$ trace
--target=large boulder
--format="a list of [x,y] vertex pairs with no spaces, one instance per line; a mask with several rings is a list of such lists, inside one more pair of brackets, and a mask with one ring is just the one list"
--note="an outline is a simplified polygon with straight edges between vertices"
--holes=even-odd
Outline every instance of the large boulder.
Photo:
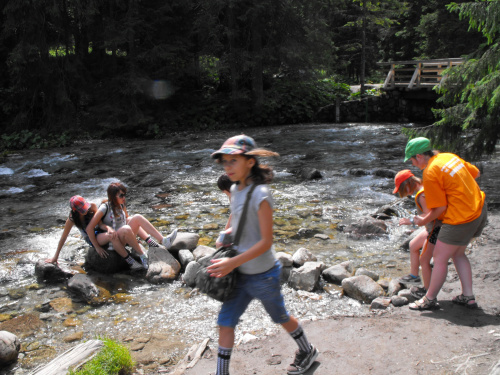
[[196,277],[198,270],[202,267],[201,264],[195,261],[191,261],[186,267],[184,274],[182,278],[183,282],[188,286],[194,288],[196,285]]
[[109,250],[105,249],[107,257],[103,258],[99,256],[99,255],[93,247],[89,247],[86,255],[85,260],[84,268],[93,270],[100,273],[107,274],[111,274],[121,272],[129,269],[129,266],[125,260],[117,253],[113,250]]
[[193,251],[193,254],[195,261],[199,261],[202,258],[213,255],[216,251],[216,249],[214,248],[203,245],[199,245],[201,246],[197,246]]
[[293,255],[292,257],[293,261],[293,265],[296,267],[300,267],[304,265],[307,262],[315,262],[317,259],[308,249],[304,248],[299,248]]
[[306,262],[301,268],[292,269],[288,281],[289,285],[293,288],[298,290],[302,290],[310,292],[314,290],[318,285],[318,283],[321,273],[325,266],[322,262]]
[[192,261],[194,261],[194,257],[191,251],[187,249],[183,249],[178,252],[178,258],[181,265],[183,269]]
[[71,278],[68,282],[68,289],[79,297],[83,299],[88,302],[99,296],[99,290],[98,288],[87,275],[83,274],[77,274]]
[[146,274],[146,279],[150,282],[156,284],[175,280],[178,276],[182,266],[180,264],[169,251],[159,247],[155,247],[150,249],[148,256],[149,260],[149,268]]
[[355,238],[370,238],[379,236],[386,235],[388,229],[386,224],[383,220],[379,220],[371,217],[362,217],[358,222],[349,224],[344,228],[344,232]]
[[197,246],[199,239],[199,235],[195,233],[182,232],[178,232],[173,244],[169,249],[171,252],[176,252],[183,249],[194,250]]
[[59,283],[64,281],[72,277],[73,275],[61,269],[58,265],[51,263],[47,263],[42,259],[37,261],[35,268],[35,274],[38,280],[43,282],[50,283]]
[[322,273],[323,278],[327,281],[333,283],[340,283],[345,279],[350,277],[353,276],[352,272],[351,272],[347,269],[346,265],[342,263],[343,264],[338,264],[330,267],[324,270]]
[[19,340],[17,336],[7,331],[0,331],[0,367],[13,363],[17,360],[21,345]]
[[361,301],[366,303],[370,303],[378,297],[384,296],[384,290],[379,284],[369,277],[365,275],[361,275],[344,279],[341,284],[343,288],[346,295],[350,297]]

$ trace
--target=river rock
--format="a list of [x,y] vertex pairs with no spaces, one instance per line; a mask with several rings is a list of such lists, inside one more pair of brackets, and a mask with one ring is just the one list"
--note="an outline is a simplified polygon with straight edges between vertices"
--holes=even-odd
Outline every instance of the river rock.
[[17,336],[7,331],[0,331],[0,367],[7,365],[16,361],[17,360],[21,345],[19,340]]
[[379,275],[377,274],[376,273],[364,268],[360,268],[356,270],[355,275],[355,276],[364,275],[368,276],[369,277],[375,281],[378,281],[379,279]]
[[363,176],[370,175],[370,172],[367,170],[357,168],[353,168],[348,170],[348,174],[355,176]]
[[175,252],[183,249],[194,250],[197,246],[199,239],[199,235],[195,233],[183,232],[178,232],[176,238],[173,243],[169,250]]
[[44,324],[39,318],[36,314],[28,313],[27,314],[21,315],[7,321],[0,323],[0,331],[7,331],[12,333],[21,338],[29,337],[42,328]]
[[198,262],[194,261],[192,261],[187,265],[184,273],[182,279],[184,283],[188,286],[192,288],[196,286],[196,275],[198,271],[202,266]]
[[405,305],[409,303],[409,302],[408,298],[402,296],[396,295],[395,295],[391,297],[391,303],[396,307],[400,307]]
[[384,310],[388,308],[389,307],[391,303],[391,299],[386,297],[377,297],[371,302],[370,309],[382,309]]
[[68,289],[83,299],[88,302],[99,295],[99,290],[95,284],[91,280],[87,275],[83,274],[77,274],[71,278],[68,282]]
[[384,291],[382,287],[369,277],[365,275],[360,275],[347,278],[342,281],[342,286],[346,295],[352,298],[362,301],[366,303],[371,303],[375,298],[380,297],[384,295]]
[[72,274],[64,271],[57,265],[52,263],[47,263],[42,259],[37,261],[35,268],[35,275],[39,281],[42,281],[48,283],[57,283],[62,282],[72,277]]
[[356,223],[352,223],[344,227],[344,232],[345,232],[356,238],[369,238],[383,235],[387,234],[387,226],[383,220],[379,220],[368,216],[362,218]]
[[318,283],[324,264],[321,262],[307,262],[301,267],[292,269],[288,280],[288,284],[294,289],[308,291],[313,291],[317,287]]
[[398,279],[392,279],[389,283],[387,294],[389,296],[397,295],[398,293],[402,288],[402,287]]
[[390,169],[378,168],[373,171],[373,175],[380,177],[390,178],[394,178],[396,174],[396,172],[395,171]]
[[321,179],[323,177],[320,171],[314,168],[303,168],[298,171],[297,175],[301,177],[302,179],[307,180]]
[[158,284],[163,282],[172,281],[176,279],[181,269],[181,265],[168,250],[159,247],[155,247],[150,250],[148,255],[149,259],[149,268],[146,274],[146,279],[153,284]]
[[414,297],[413,296],[410,291],[410,289],[403,289],[399,291],[398,294],[399,297],[405,298],[409,301],[412,302],[418,299]]
[[184,250],[179,250],[178,257],[180,263],[182,267],[183,268],[184,268],[192,261],[194,261],[194,257],[191,251],[187,249],[182,249]]
[[204,257],[213,255],[217,249],[203,245],[199,245],[193,250],[193,254],[195,261],[197,261]]
[[125,260],[117,253],[113,250],[109,250],[105,249],[107,256],[106,258],[101,258],[93,247],[89,247],[86,255],[85,260],[84,268],[89,268],[95,271],[105,274],[112,274],[127,270],[129,269],[129,266]]
[[304,248],[299,248],[293,255],[292,257],[293,261],[293,265],[296,267],[300,267],[304,265],[307,262],[313,262],[317,260],[317,259],[308,249]]
[[276,259],[280,261],[281,265],[284,267],[292,267],[293,265],[293,259],[291,255],[284,252],[277,252],[276,255]]
[[340,283],[345,279],[353,276],[352,272],[349,272],[349,271],[344,264],[338,264],[325,269],[322,273],[322,275],[325,280],[332,283]]

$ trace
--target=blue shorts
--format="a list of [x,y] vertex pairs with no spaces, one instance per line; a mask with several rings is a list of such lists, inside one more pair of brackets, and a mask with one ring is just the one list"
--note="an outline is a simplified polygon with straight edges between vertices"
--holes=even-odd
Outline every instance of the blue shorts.
[[275,323],[281,324],[286,323],[290,320],[290,316],[285,308],[284,299],[281,293],[280,278],[281,266],[278,260],[275,265],[269,270],[259,274],[249,275],[238,273],[237,283],[230,298],[223,304],[219,313],[217,324],[221,326],[235,328],[242,315],[251,301],[255,298],[259,299],[267,312]]

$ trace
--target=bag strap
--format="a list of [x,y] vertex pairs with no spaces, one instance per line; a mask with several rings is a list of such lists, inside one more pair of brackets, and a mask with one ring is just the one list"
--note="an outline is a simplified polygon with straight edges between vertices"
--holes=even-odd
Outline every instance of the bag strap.
[[238,245],[245,223],[248,209],[249,202],[253,191],[257,185],[254,183],[251,187],[247,194],[243,210],[242,215],[238,224],[238,226],[236,234],[233,241],[233,245],[236,246]]

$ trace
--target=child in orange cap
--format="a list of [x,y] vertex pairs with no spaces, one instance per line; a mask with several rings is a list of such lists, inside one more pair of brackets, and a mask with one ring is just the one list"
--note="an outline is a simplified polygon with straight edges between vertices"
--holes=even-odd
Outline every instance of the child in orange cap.
[[[430,263],[433,253],[433,251],[441,225],[441,221],[437,219],[426,225],[424,230],[415,237],[409,244],[410,254],[411,273],[399,280],[404,283],[415,282],[420,282],[419,271],[419,264],[422,270],[423,287],[414,286],[410,289],[411,293],[414,297],[419,299],[423,297],[429,287],[432,269]],[[410,170],[402,170],[396,174],[395,181],[395,188],[392,194],[399,193],[400,198],[415,194],[415,202],[418,214],[426,214],[429,210],[427,207],[422,181],[414,175]],[[413,218],[400,218],[399,225],[414,225]]]

